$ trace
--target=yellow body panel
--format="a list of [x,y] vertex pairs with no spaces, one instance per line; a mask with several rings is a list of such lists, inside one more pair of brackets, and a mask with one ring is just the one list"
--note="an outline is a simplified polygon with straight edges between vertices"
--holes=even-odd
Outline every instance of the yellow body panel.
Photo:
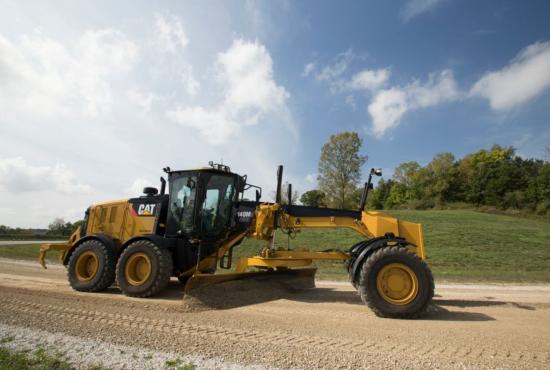
[[[89,208],[88,222],[86,235],[103,234],[110,236],[119,244],[123,244],[130,239],[139,235],[152,233],[154,230],[155,217],[138,217],[127,199],[122,199],[94,204]],[[80,228],[72,234],[67,243],[57,244],[46,243],[41,246],[40,252],[38,260],[45,269],[45,257],[46,253],[52,250],[56,250],[60,252],[60,260],[62,261],[66,253],[81,237]]]
[[134,213],[131,204],[126,200],[118,200],[110,202],[100,203],[93,206],[90,209],[88,228],[87,234],[105,234],[110,236],[119,243],[123,243],[133,237],[142,234],[153,233],[155,217],[137,217]]

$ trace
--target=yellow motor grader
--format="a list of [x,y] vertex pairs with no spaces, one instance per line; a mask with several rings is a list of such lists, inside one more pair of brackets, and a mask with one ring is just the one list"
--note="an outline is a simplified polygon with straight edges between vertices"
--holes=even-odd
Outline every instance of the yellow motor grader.
[[[247,177],[232,173],[228,167],[210,162],[210,167],[189,170],[173,171],[168,167],[163,169],[169,179],[161,178],[160,193],[156,188],[146,187],[143,196],[91,205],[86,211],[83,224],[70,237],[66,244],[42,244],[39,259],[44,268],[47,251],[58,250],[63,264],[67,267],[69,284],[77,291],[96,292],[108,288],[115,282],[125,295],[136,297],[150,297],[164,289],[172,276],[178,277],[188,292],[200,285],[211,284],[263,274],[288,274],[313,278],[316,269],[312,267],[315,260],[341,260],[347,268],[350,281],[366,304],[378,315],[385,317],[412,318],[424,313],[433,296],[434,286],[432,274],[426,262],[422,229],[421,225],[397,219],[378,212],[364,211],[373,175],[381,175],[379,170],[371,169],[358,210],[348,210],[292,205],[292,188],[288,189],[289,204],[281,204],[282,165],[278,168],[276,198],[274,203],[261,201],[261,188],[247,182]],[[336,251],[323,252],[274,248],[275,230],[291,235],[305,228],[350,228],[363,236],[364,240],[354,245],[346,252]],[[239,258],[233,273],[216,273],[217,268],[232,269],[233,250],[246,238],[253,238],[264,242],[262,250],[255,256]],[[244,192],[255,187],[255,201],[244,200]]]

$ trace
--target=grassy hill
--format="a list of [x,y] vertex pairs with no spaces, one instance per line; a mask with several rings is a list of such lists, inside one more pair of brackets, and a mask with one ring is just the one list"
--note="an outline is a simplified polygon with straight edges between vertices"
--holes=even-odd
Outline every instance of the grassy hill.
[[[467,210],[450,210],[448,211],[392,211],[388,213],[400,218],[423,224],[424,228],[428,261],[437,280],[480,281],[550,282],[550,222],[483,213]],[[295,239],[289,241],[291,247],[309,248],[313,250],[337,249],[346,250],[361,238],[352,231],[327,229],[325,230],[302,230]],[[38,252],[38,246],[34,245],[0,247],[0,256],[14,258],[35,258]],[[346,272],[341,262],[320,262],[318,277],[324,279],[347,279]],[[261,244],[253,240],[247,240],[234,250],[234,257],[254,254],[261,248]],[[286,235],[276,234],[276,246],[286,247],[288,242]]]

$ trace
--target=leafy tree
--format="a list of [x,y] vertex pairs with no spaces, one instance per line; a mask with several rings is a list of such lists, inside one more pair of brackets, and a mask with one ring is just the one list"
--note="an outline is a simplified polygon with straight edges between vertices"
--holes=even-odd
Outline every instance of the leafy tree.
[[[465,201],[473,203],[477,205],[488,204],[485,199],[487,195],[494,204],[495,194],[501,193],[502,189],[497,190],[495,188],[492,195],[490,190],[487,194],[484,190],[488,189],[489,183],[493,180],[492,184],[495,185],[494,181],[498,181],[494,178],[499,176],[497,168],[504,163],[512,160],[515,150],[511,147],[503,147],[495,145],[489,150],[482,149],[463,158],[458,165],[458,172],[462,179],[462,197]],[[505,186],[506,181],[500,179],[499,187]]]
[[400,205],[408,203],[412,199],[408,196],[406,186],[399,182],[395,182],[391,188],[387,197],[384,203],[384,209],[390,209]]
[[411,200],[416,199],[421,199],[423,196],[423,188],[422,179],[426,176],[421,173],[423,169],[416,161],[402,163],[395,168],[393,178],[396,183],[400,186],[394,190],[392,197],[394,202],[399,200],[399,204],[406,203]]
[[48,228],[50,234],[59,235],[63,235],[64,233],[66,223],[65,222],[63,218],[56,218],[49,224]]
[[453,153],[441,153],[434,156],[432,160],[420,174],[420,181],[423,191],[423,198],[433,200],[435,204],[442,204],[446,202],[457,200],[455,195],[459,187],[459,184],[457,176],[457,167]]
[[385,204],[389,196],[392,187],[394,183],[392,179],[385,181],[382,177],[378,182],[374,190],[369,191],[368,206],[369,209],[382,209],[386,208]]
[[78,227],[82,225],[83,220],[78,221],[74,223],[69,222],[65,222],[63,218],[55,218],[49,225],[48,230],[49,228],[48,234],[55,235],[62,235],[67,236],[72,234]]
[[315,189],[304,192],[300,198],[300,202],[304,205],[306,206],[317,207],[326,207],[326,195],[322,191]]
[[318,166],[319,171],[318,180],[320,190],[326,194],[328,206],[338,208],[345,208],[352,207],[355,202],[354,195],[361,177],[361,168],[367,157],[360,154],[362,141],[356,132],[345,132],[331,135],[329,142],[323,145]]

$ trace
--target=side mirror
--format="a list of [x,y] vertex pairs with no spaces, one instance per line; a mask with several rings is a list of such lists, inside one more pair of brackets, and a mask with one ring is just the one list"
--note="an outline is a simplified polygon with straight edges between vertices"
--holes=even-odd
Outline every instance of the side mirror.
[[261,192],[258,190],[255,191],[256,202],[259,202],[261,198]]
[[380,168],[376,169],[373,169],[373,173],[377,176],[382,176],[382,169]]

